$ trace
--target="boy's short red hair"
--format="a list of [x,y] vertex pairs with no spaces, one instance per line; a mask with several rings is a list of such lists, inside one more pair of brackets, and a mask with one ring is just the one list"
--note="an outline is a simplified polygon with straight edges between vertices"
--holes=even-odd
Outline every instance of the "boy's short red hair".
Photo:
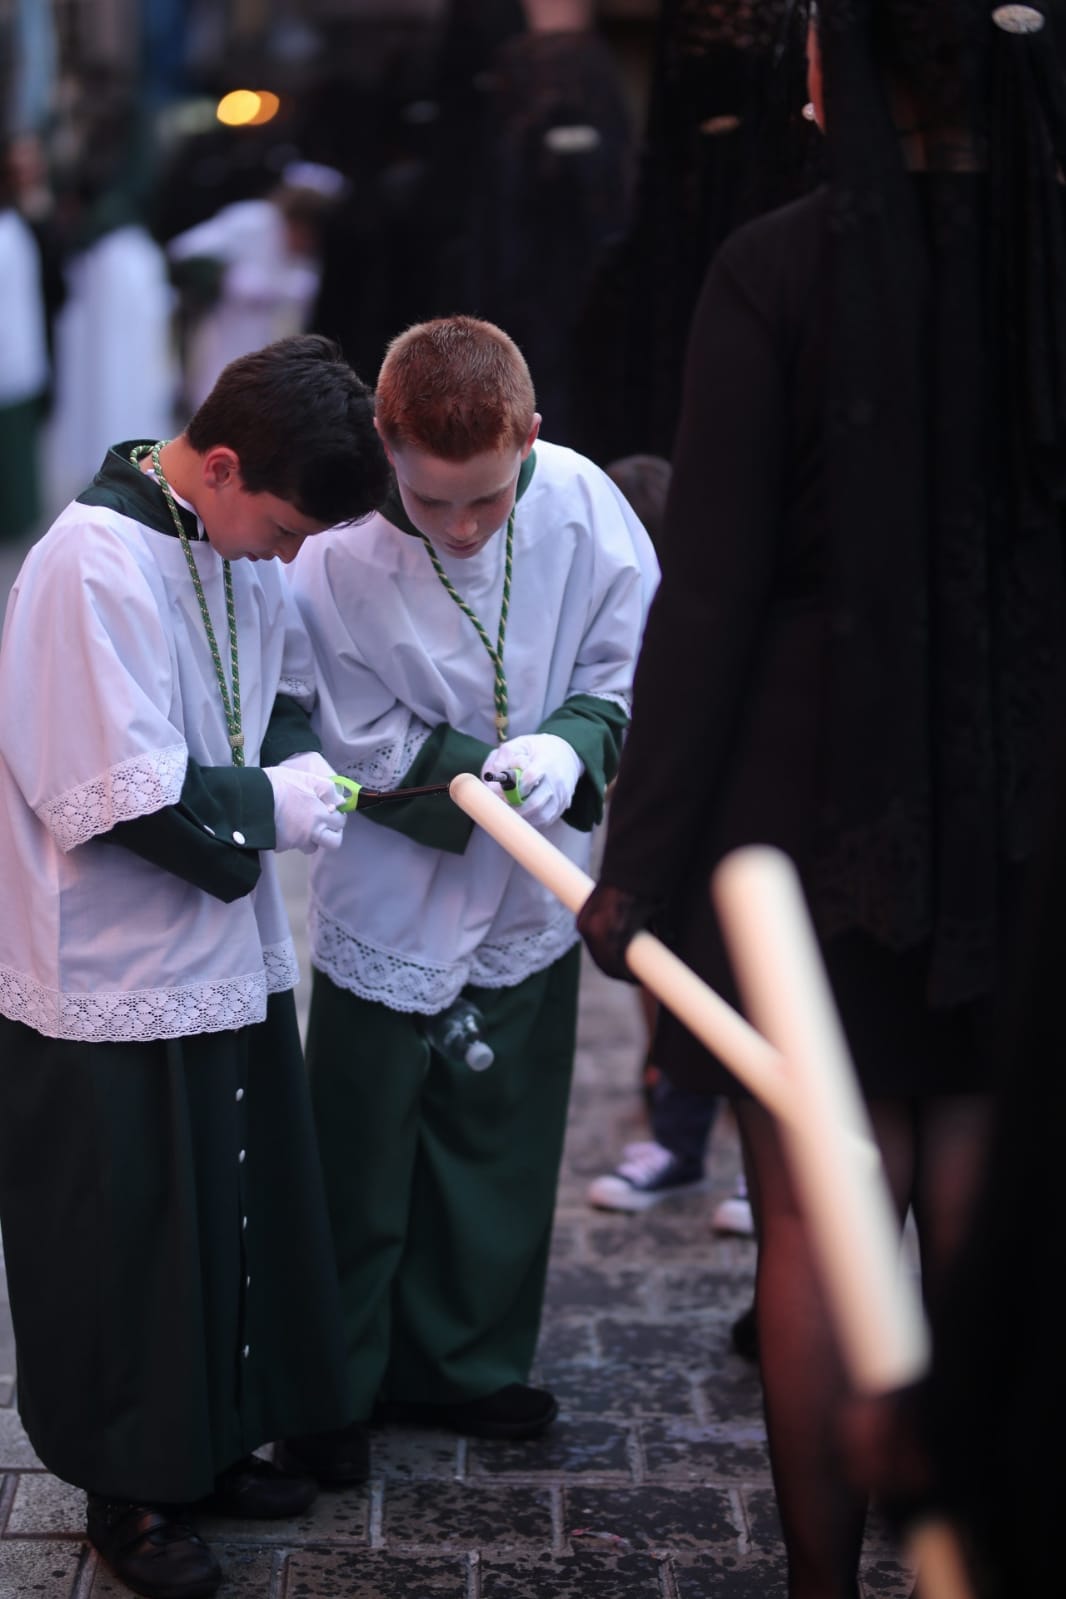
[[468,316],[452,316],[414,325],[390,342],[379,374],[376,392],[376,417],[381,434],[391,447],[414,446],[443,459],[462,462],[478,454],[510,446],[520,448],[528,437],[535,415],[535,392],[527,364],[515,342],[494,324]]

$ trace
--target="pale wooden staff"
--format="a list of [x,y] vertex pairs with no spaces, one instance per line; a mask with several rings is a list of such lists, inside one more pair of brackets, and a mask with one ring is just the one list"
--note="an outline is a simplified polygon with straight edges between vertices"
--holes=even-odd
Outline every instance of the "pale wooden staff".
[[[757,988],[770,1020],[764,1037],[649,933],[638,931],[625,950],[628,968],[781,1121],[808,1212],[830,1304],[836,1318],[845,1359],[859,1391],[881,1393],[913,1381],[928,1365],[928,1335],[916,1289],[901,1273],[897,1225],[877,1151],[815,946],[792,865],[778,851],[747,852],[719,868],[715,889],[729,900],[730,940],[744,945],[742,985]],[[577,915],[594,886],[591,879],[472,773],[452,779],[450,797],[525,868]],[[922,1599],[969,1599],[969,1588],[953,1531],[940,1523],[926,1523],[911,1540],[911,1554],[921,1566]],[[767,876],[754,854],[774,856],[768,907],[753,913],[749,885],[753,865],[761,901]],[[781,889],[790,872],[795,883],[792,894]],[[825,1058],[833,1062],[827,1074],[818,1068]],[[795,895],[799,895],[800,928],[797,932]],[[784,997],[774,994],[780,980]]]
[[[641,930],[627,947],[627,963],[634,975],[670,1009],[684,1021],[707,1048],[722,1057],[745,1085],[780,1118],[790,1121],[796,1113],[792,1092],[778,1052],[741,1016],[652,935]],[[453,778],[449,789],[451,798],[576,916],[594,886],[593,880],[527,822],[492,789],[472,774],[465,773]]]
[[[917,1287],[903,1271],[896,1216],[882,1167],[854,1161],[853,1140],[874,1140],[795,865],[781,850],[754,845],[734,852],[717,867],[712,880],[713,897],[748,1012],[766,1037],[777,1047],[804,1113],[781,1127],[786,1150],[810,1225],[811,1242],[851,1380],[858,1391],[877,1396],[917,1380],[928,1369],[928,1331]],[[920,1593],[934,1599],[969,1599],[970,1585],[954,1530],[946,1522],[930,1519],[914,1527],[908,1541],[910,1558],[918,1569]]]

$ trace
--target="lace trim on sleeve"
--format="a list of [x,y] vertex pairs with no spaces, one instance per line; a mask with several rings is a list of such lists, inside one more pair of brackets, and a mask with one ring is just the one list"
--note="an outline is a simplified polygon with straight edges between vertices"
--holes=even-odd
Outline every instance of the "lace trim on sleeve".
[[465,961],[443,965],[415,959],[386,949],[350,932],[311,902],[309,925],[314,965],[340,987],[400,1012],[433,1014],[447,1007],[468,983],[491,988],[514,987],[528,976],[549,966],[578,941],[573,914],[562,908],[548,925],[497,945],[483,944]]
[[573,913],[560,906],[547,925],[518,935],[498,944],[484,943],[475,951],[467,981],[481,987],[492,988],[512,987],[534,973],[546,969],[579,941]]
[[293,942],[289,937],[280,943],[262,948],[266,980],[266,989],[268,993],[285,992],[295,987],[299,980],[299,967]]
[[351,933],[312,902],[309,914],[309,931],[314,964],[338,986],[395,1010],[407,1013],[434,1013],[446,1007],[459,993],[467,979],[465,963],[441,965],[421,961],[387,950]]
[[313,679],[293,676],[281,676],[277,686],[277,693],[291,697],[299,702],[305,709],[309,709],[315,700],[316,687]]
[[151,813],[177,801],[181,793],[187,765],[187,749],[183,742],[163,749],[142,754],[109,769],[94,780],[72,787],[40,808],[39,817],[65,852],[108,830],[118,823]]
[[88,994],[65,994],[46,987],[25,974],[0,967],[0,1012],[45,1036],[94,1042],[146,1041],[236,1029],[265,1020],[267,988],[262,971],[214,983],[198,983],[185,988],[146,989]]
[[351,763],[343,768],[345,774],[370,787],[382,789],[390,789],[398,786],[432,731],[428,724],[412,717],[404,738],[376,747],[365,759]]
[[628,718],[631,718],[632,710],[632,696],[628,694],[607,691],[588,696],[592,698],[597,698],[618,706]]

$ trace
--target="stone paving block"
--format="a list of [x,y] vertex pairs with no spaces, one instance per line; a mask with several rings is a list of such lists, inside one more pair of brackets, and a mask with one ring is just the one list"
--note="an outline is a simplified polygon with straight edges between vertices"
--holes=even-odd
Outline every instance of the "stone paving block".
[[549,1548],[552,1541],[552,1516],[549,1490],[482,1483],[400,1482],[388,1485],[385,1496],[383,1526],[386,1543],[463,1547],[473,1548],[503,1542],[509,1546],[527,1543]]
[[564,1322],[553,1319],[545,1323],[538,1342],[536,1358],[538,1366],[575,1362],[594,1362],[598,1356],[591,1328],[586,1322]]
[[628,1553],[618,1555],[575,1551],[573,1555],[556,1557],[546,1555],[520,1563],[489,1557],[481,1563],[481,1599],[659,1599],[661,1563],[651,1556]]
[[555,1222],[552,1235],[551,1252],[552,1270],[559,1262],[568,1262],[583,1254],[584,1230],[581,1219],[567,1220],[560,1219]]
[[786,1599],[786,1570],[783,1558],[775,1559],[767,1556],[743,1557],[724,1551],[689,1556],[682,1554],[671,1559],[678,1599]]
[[[224,1579],[217,1592],[217,1599],[267,1599],[271,1592],[272,1574],[279,1555],[271,1548],[234,1547],[213,1541],[212,1548],[224,1570]],[[131,1591],[115,1577],[98,1557],[94,1557],[95,1565],[88,1599],[130,1599]]]
[[[35,1542],[5,1539],[0,1545],[0,1599],[31,1599],[34,1595],[42,1599],[67,1599],[78,1573],[82,1545],[73,1541],[45,1541]],[[130,1599],[127,1589],[123,1599]]]
[[593,1265],[558,1267],[549,1272],[545,1302],[546,1313],[563,1316],[604,1310],[619,1313],[628,1309],[638,1313],[645,1308],[646,1273],[635,1269],[606,1269]]
[[751,1304],[753,1291],[754,1248],[752,1254],[752,1271],[738,1270],[727,1267],[702,1271],[667,1269],[661,1273],[659,1284],[661,1309],[669,1316],[690,1311],[712,1312],[730,1322]]
[[779,1553],[781,1549],[781,1531],[775,1496],[771,1488],[741,1492],[741,1500],[752,1551],[759,1553]]
[[427,1432],[419,1429],[390,1427],[386,1429],[375,1429],[371,1435],[371,1453],[373,1474],[387,1477],[454,1478],[458,1470],[460,1441],[451,1433]]
[[589,1474],[630,1474],[627,1430],[619,1423],[563,1418],[542,1438],[526,1441],[506,1442],[470,1440],[468,1470],[470,1476]]
[[284,1599],[468,1599],[468,1563],[464,1557],[443,1558],[369,1552],[340,1552],[328,1550],[302,1550],[293,1553],[288,1562],[283,1589]]
[[914,1574],[907,1571],[898,1560],[885,1555],[877,1557],[864,1557],[860,1570],[861,1585],[866,1599],[910,1599],[914,1585]]
[[691,1262],[694,1236],[697,1232],[708,1239],[707,1248],[712,1247],[708,1226],[708,1213],[705,1201],[696,1195],[671,1200],[669,1212],[657,1211],[636,1216],[624,1215],[597,1220],[589,1228],[587,1238],[589,1257],[602,1261],[642,1259],[659,1264]]
[[[869,1599],[909,1599],[915,1578],[904,1570],[897,1544],[882,1518],[874,1511],[868,1520],[861,1569],[862,1580]],[[773,1492],[770,1488],[741,1493],[741,1498],[747,1522],[753,1554],[780,1556],[782,1546],[779,1517]]]
[[15,1380],[13,1375],[3,1374],[0,1378],[0,1408],[11,1406],[14,1394],[14,1384]]
[[574,1485],[564,1489],[564,1532],[570,1538],[597,1533],[615,1534],[635,1548],[664,1553],[722,1543],[729,1551],[736,1548],[739,1531],[735,1524],[728,1491],[717,1488],[684,1489],[672,1486],[615,1487]]
[[624,1419],[654,1415],[662,1415],[694,1418],[694,1388],[684,1372],[674,1367],[659,1366],[637,1369],[622,1363],[611,1363],[589,1369],[571,1365],[541,1368],[544,1380],[558,1398],[562,1415],[612,1414]]
[[763,1416],[762,1388],[757,1366],[730,1351],[728,1355],[710,1371],[697,1379],[697,1390],[710,1420],[735,1421],[761,1424]]
[[212,1545],[222,1542],[237,1544],[294,1545],[313,1543],[368,1543],[369,1488],[353,1486],[342,1490],[321,1492],[306,1512],[300,1516],[271,1521],[194,1515],[190,1517],[201,1536]]
[[676,1363],[683,1368],[706,1369],[714,1356],[714,1341],[706,1323],[676,1319],[670,1321],[600,1318],[595,1325],[603,1361],[627,1360],[642,1368],[649,1363]]
[[42,1464],[33,1450],[22,1427],[18,1414],[14,1409],[0,1410],[0,1470],[20,1470],[42,1468]]
[[875,1508],[868,1515],[860,1575],[868,1599],[909,1599],[915,1583],[915,1573],[907,1568],[898,1538],[893,1533],[884,1515]]
[[769,1478],[770,1469],[764,1430],[760,1422],[744,1430],[738,1425],[688,1423],[677,1421],[641,1423],[641,1438],[647,1475],[650,1479],[689,1480],[725,1480],[748,1483]]
[[5,1535],[45,1537],[64,1535],[83,1536],[85,1527],[86,1499],[83,1491],[43,1472],[26,1472],[19,1475]]

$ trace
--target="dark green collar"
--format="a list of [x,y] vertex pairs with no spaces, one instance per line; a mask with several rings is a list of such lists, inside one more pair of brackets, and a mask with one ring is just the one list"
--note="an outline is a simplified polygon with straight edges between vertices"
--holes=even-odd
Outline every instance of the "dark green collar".
[[[396,481],[393,476],[385,501],[380,508],[380,514],[392,525],[404,533],[421,538],[424,537],[410,520],[403,506]],[[522,464],[517,483],[516,502],[522,498],[534,474],[536,463],[536,453],[534,448]]]
[[[157,532],[176,537],[176,528],[162,492],[156,481],[130,462],[129,455],[136,445],[156,442],[152,440],[129,440],[117,444],[110,448],[91,484],[76,497],[77,503],[107,507]],[[182,522],[189,539],[195,541],[201,537],[196,517],[183,507],[178,506]]]

